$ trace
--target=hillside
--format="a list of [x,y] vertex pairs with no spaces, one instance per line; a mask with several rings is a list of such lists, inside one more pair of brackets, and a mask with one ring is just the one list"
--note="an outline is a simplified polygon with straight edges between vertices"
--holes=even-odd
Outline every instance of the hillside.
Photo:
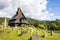
[[60,20],[58,19],[57,19],[53,21],[45,21],[47,20],[43,21],[40,21],[33,19],[28,18],[27,21],[32,25],[38,28],[46,29],[51,30],[60,30]]
[[[59,29],[60,25],[60,20],[50,21],[40,21],[33,19],[29,18],[25,19],[30,23],[30,25],[26,27],[26,25],[24,28],[24,24],[22,27],[13,28],[15,27],[11,28],[13,27],[2,28],[0,25],[0,35],[0,40],[34,40],[32,39],[41,40],[60,40],[60,30],[59,32],[60,28]],[[0,24],[1,25],[3,22],[4,24],[4,18],[0,18],[0,22],[1,20]],[[53,32],[51,36],[51,30],[55,31],[54,32],[54,34]],[[9,20],[9,18],[7,18],[7,23]]]
[[[29,18],[25,19],[29,22],[29,24],[37,28],[45,29],[52,30],[60,30],[60,20],[56,19],[58,20],[50,21],[40,21],[33,19]],[[4,22],[4,18],[0,18],[0,24],[1,26]],[[9,20],[9,19],[8,17],[7,20],[7,24]]]

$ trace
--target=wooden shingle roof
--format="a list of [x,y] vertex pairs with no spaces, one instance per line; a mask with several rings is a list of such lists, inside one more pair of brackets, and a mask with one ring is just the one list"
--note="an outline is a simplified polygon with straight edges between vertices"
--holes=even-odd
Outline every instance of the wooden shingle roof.
[[14,15],[11,19],[10,21],[9,19],[9,24],[13,24],[11,23],[17,24],[15,23],[20,24],[28,24],[28,22],[27,22],[25,17],[23,13],[19,7],[16,13],[16,15]]

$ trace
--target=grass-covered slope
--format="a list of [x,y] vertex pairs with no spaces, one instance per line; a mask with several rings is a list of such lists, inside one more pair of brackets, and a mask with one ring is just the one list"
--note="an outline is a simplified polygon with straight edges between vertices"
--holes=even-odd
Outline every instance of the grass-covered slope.
[[[36,40],[60,40],[60,34],[56,33],[55,33],[51,36],[49,32],[45,30],[47,35],[47,37],[43,38],[45,37],[41,37],[45,34],[44,33],[42,30],[44,29],[38,29],[38,30],[34,27],[30,27],[34,30],[33,31],[31,34],[31,29],[28,27],[24,27],[20,28],[2,28],[4,29],[0,28],[0,40],[32,40],[30,38],[37,32],[35,31],[39,31],[37,33],[39,36],[40,37]],[[21,32],[26,31],[28,32],[23,33]]]
[[[29,22],[29,25],[27,26],[22,25],[22,27],[19,27],[19,28],[13,28],[12,27],[10,28],[10,27],[7,27],[7,28],[2,28],[2,25],[4,23],[4,18],[0,18],[0,40],[31,40],[32,37],[36,33],[39,35],[39,38],[37,40],[60,40],[60,31],[59,30],[60,30],[60,20],[55,20],[55,21],[38,21],[39,20],[31,19],[31,18],[27,18],[26,20]],[[51,36],[50,30],[53,30],[55,33]],[[43,36],[46,33],[47,35],[45,38]],[[7,24],[9,20],[9,18],[7,18]],[[57,34],[56,32],[58,32]],[[43,31],[44,30],[44,32]],[[58,30],[56,31],[56,30]],[[46,32],[44,33],[44,32]]]

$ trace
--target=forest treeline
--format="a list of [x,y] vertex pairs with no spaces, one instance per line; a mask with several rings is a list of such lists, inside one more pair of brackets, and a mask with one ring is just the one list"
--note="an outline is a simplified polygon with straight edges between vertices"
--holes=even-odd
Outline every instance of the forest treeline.
[[[25,19],[29,22],[29,25],[31,25],[37,28],[45,29],[52,30],[60,30],[60,19],[57,19],[53,21],[45,21],[47,20],[43,21],[39,21],[34,19],[29,18]],[[4,18],[0,18],[0,24],[1,26],[4,22]],[[7,24],[9,20],[9,19],[8,17],[7,20]]]

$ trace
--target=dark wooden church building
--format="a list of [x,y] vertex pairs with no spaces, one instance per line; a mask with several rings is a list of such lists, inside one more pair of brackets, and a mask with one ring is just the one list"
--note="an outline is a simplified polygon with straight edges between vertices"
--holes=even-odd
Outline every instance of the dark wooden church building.
[[15,15],[10,19],[8,23],[10,23],[7,25],[12,26],[20,26],[21,24],[28,25],[28,22],[27,22],[25,17],[23,13],[19,7],[16,13],[16,15]]

